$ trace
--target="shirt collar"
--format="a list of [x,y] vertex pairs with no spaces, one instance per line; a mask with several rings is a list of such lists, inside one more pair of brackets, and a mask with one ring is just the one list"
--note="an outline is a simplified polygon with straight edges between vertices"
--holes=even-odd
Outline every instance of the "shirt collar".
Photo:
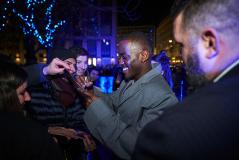
[[213,80],[213,83],[216,83],[217,82],[223,77],[231,70],[236,66],[239,64],[239,60],[236,60],[235,62],[228,67],[218,76]]
[[139,79],[135,82],[136,84],[136,82],[140,84],[140,83],[144,83],[149,81],[154,77],[158,75],[161,75],[162,69],[162,68],[161,64],[156,65],[158,66],[152,66],[152,69],[145,74]]

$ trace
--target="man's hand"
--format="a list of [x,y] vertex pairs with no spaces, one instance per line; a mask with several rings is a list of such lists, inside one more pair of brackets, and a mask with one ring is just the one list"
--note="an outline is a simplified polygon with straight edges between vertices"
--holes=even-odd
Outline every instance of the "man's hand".
[[87,76],[77,76],[76,78],[78,86],[80,87],[78,88],[84,90],[87,89],[91,89],[93,86],[93,82],[91,81],[90,80]]
[[77,77],[77,82],[78,86],[77,90],[84,99],[85,105],[85,107],[89,107],[89,106],[93,101],[97,99],[97,98],[94,94],[93,87],[93,83],[90,81],[84,76],[81,76]]
[[96,149],[96,145],[92,137],[88,134],[84,135],[83,141],[85,148],[86,152],[94,151]]
[[85,151],[90,152],[88,151],[92,151],[96,149],[96,145],[93,139],[90,134],[87,133],[83,131],[78,131],[78,135],[80,138],[81,140],[82,138],[85,147]]
[[63,74],[65,69],[68,70],[70,69],[68,65],[63,61],[58,58],[54,58],[49,65],[43,68],[43,74],[46,75],[50,75]]

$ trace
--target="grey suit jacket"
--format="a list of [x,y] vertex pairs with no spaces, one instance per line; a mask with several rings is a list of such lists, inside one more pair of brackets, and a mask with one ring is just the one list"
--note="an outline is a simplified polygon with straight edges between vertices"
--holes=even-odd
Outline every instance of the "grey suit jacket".
[[158,117],[163,113],[164,108],[168,107],[178,102],[178,101],[174,94],[171,90],[167,83],[161,75],[161,68],[160,64],[159,66],[151,70],[138,80],[136,82],[130,81],[128,83],[122,82],[120,88],[112,94],[104,97],[99,98],[91,104],[84,115],[84,119],[88,127],[93,135],[100,141],[111,149],[120,157],[124,159],[130,159],[134,148],[139,131],[149,122]]

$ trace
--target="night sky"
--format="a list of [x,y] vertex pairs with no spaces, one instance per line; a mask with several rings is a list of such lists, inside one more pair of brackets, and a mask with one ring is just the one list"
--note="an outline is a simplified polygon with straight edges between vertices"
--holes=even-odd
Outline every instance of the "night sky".
[[[118,25],[158,25],[162,19],[166,16],[170,14],[170,9],[174,1],[174,0],[161,1],[159,0],[131,0],[128,8],[127,9],[129,16],[124,12],[118,14]],[[118,7],[120,8],[126,6],[128,0],[118,0]]]

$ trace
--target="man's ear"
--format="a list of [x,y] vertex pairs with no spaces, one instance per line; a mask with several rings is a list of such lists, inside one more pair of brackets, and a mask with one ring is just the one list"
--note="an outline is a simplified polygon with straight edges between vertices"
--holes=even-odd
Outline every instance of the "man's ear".
[[139,56],[139,60],[144,63],[145,62],[150,59],[148,58],[150,57],[149,55],[150,53],[148,51],[144,50],[141,52],[140,52]]
[[203,47],[204,47],[206,51],[205,57],[206,55],[206,58],[210,59],[218,55],[219,47],[220,46],[219,43],[219,37],[217,33],[214,29],[209,29],[205,30],[202,34]]

